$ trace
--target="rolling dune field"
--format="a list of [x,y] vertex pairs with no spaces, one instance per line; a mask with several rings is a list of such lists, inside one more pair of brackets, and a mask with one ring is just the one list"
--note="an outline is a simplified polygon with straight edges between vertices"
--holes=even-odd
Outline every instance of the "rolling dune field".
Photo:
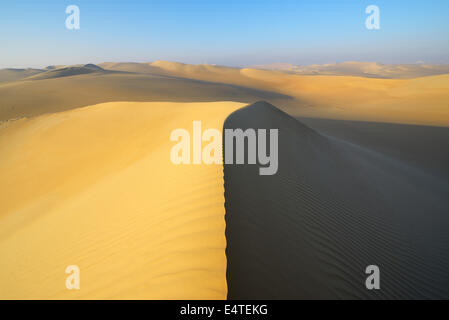
[[[444,126],[449,126],[449,74],[432,74],[425,76],[410,77],[406,79],[398,78],[370,78],[361,76],[320,74],[310,75],[293,74],[274,70],[264,70],[248,68],[233,68],[205,65],[192,65],[163,61],[157,61],[149,65],[145,63],[141,70],[160,68],[159,73],[200,80],[232,84],[280,93],[293,98],[280,101],[265,99],[293,116],[300,116],[324,118],[367,121],[401,123]],[[104,64],[112,70],[136,70],[135,64]],[[396,73],[400,73],[400,66],[396,66]]]
[[[447,145],[449,141],[449,75],[437,67],[400,65],[354,64],[315,66],[299,70],[267,70],[263,68],[237,68],[158,61],[151,63],[107,63],[49,67],[45,69],[0,69],[0,299],[320,299],[351,298],[364,299],[449,298],[449,236],[449,177]],[[279,170],[274,176],[258,176],[258,165],[174,165],[170,160],[170,133],[179,127],[192,131],[193,120],[201,120],[203,129],[250,128],[279,129]],[[367,291],[364,285],[366,265],[378,264],[382,271],[382,291]],[[67,265],[78,265],[81,269],[81,290],[66,290]]]
[[[157,61],[152,63],[102,63],[97,66],[90,64],[83,66],[61,67],[25,77],[16,75],[7,81],[0,83],[0,121],[50,112],[55,112],[104,102],[119,101],[171,101],[184,102],[207,101],[236,101],[249,104],[261,100],[269,102],[293,116],[332,119],[442,126],[449,126],[449,74],[434,74],[403,78],[374,78],[350,75],[318,74],[309,75],[295,74],[274,70],[223,67],[211,65],[193,65],[164,61]],[[400,72],[402,66],[395,66],[396,73]],[[409,70],[404,66],[405,73]],[[30,71],[16,71],[24,73]]]

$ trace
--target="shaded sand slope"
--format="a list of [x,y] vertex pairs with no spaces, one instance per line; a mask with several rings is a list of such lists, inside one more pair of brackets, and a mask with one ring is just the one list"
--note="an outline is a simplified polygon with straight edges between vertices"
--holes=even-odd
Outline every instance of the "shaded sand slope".
[[[279,128],[279,172],[273,176],[259,176],[256,165],[224,165],[225,181],[228,297],[232,299],[369,298],[449,298],[449,234],[449,184],[392,158],[349,144],[326,138],[267,103],[260,102],[232,113],[225,122],[224,128]],[[381,271],[381,291],[368,291],[365,287],[365,267],[373,264],[379,266]]]
[[449,144],[449,127],[426,126],[399,124],[352,121],[311,118],[298,118],[299,121],[319,132],[330,137],[346,141],[374,151],[379,152],[391,157],[397,158],[404,162],[423,170],[425,170],[434,175],[449,180]]
[[162,75],[114,73],[102,71],[96,71],[86,74],[49,78],[52,72],[58,73],[66,69],[57,69],[38,75],[49,79],[35,80],[26,80],[0,85],[0,121],[23,117],[30,117],[46,113],[57,112],[104,102],[121,101],[174,101],[179,102],[236,101],[248,104],[261,99],[279,101],[290,98],[281,94],[239,86],[172,77]]
[[[243,105],[229,102],[205,103],[143,103],[115,102],[10,122],[0,127],[0,299],[61,299],[93,298],[197,299],[224,299],[227,293],[225,273],[226,269],[223,172],[222,165],[194,165],[174,166],[170,160],[170,149],[176,143],[169,140],[171,130],[178,128],[191,129],[193,120],[201,120],[203,128],[222,128],[225,117]],[[79,265],[81,272],[81,290],[68,291],[65,287],[66,276],[65,270],[68,265]]]

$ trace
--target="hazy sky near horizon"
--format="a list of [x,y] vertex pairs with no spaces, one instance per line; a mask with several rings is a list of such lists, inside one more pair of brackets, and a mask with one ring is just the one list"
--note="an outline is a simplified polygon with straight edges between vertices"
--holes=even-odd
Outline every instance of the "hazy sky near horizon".
[[[284,62],[295,64],[316,64],[350,61],[372,61],[384,63],[449,63],[449,0],[349,0],[345,1],[325,0],[248,0],[198,1],[178,0],[153,1],[59,0],[0,0],[0,68],[11,67],[43,67],[48,65],[129,61],[146,62],[160,59],[190,63],[205,63],[238,66]],[[372,3],[380,8],[380,30],[368,30],[365,26],[366,15],[365,8]],[[68,30],[65,25],[67,6],[73,4],[80,8],[80,30]]]

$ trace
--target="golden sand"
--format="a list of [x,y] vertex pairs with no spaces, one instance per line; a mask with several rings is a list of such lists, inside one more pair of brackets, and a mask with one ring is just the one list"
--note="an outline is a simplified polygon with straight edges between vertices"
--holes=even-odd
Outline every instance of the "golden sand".
[[[202,120],[203,129],[222,128],[224,119],[243,104],[231,102],[201,103],[142,103],[114,102],[9,122],[0,126],[0,250],[1,256],[0,299],[92,299],[96,298],[117,299],[225,299],[227,293],[226,274],[223,172],[222,165],[173,165],[170,161],[170,150],[174,143],[169,140],[170,132],[177,128],[190,128],[193,120]],[[80,269],[81,290],[67,290],[65,284],[67,276],[65,270],[68,265],[77,265]]]

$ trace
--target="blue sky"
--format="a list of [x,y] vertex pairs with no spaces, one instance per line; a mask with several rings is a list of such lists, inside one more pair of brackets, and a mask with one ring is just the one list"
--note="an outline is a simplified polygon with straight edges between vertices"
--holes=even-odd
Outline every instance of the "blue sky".
[[[124,1],[104,0],[46,0],[42,1],[0,0],[0,67],[41,67],[53,64],[97,63],[105,61],[153,61],[158,59],[194,63],[206,63],[237,66],[282,62],[297,64],[329,63],[347,61],[373,61],[385,63],[414,63],[420,61],[431,63],[449,63],[449,1],[445,0],[350,0],[346,1],[324,0],[275,0],[271,1],[257,0],[190,1],[186,0],[145,1],[129,0]],[[380,8],[380,30],[366,30],[365,25],[365,8],[372,3]],[[66,7],[72,4],[80,6],[80,30],[69,30],[65,28]]]

